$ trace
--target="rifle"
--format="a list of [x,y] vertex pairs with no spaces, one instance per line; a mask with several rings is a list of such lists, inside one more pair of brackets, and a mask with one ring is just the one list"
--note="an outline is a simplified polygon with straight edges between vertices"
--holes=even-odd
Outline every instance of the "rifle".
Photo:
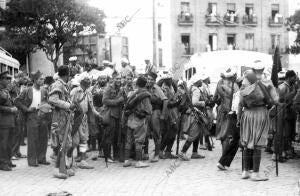
[[180,139],[181,131],[182,121],[181,116],[182,118],[182,113],[179,120],[178,130],[177,131],[177,135],[176,146],[177,144],[176,149],[176,155],[178,155],[179,151]]
[[125,105],[123,105],[122,110],[119,129],[118,132],[118,137],[119,153],[119,159],[122,161],[124,158],[124,152],[125,148],[124,143],[122,136],[122,133],[125,128],[126,130],[126,114],[125,114],[127,106],[127,97],[124,91],[124,89],[120,89],[122,90],[122,95],[124,99]]
[[71,123],[72,116],[72,112],[71,112],[68,117],[66,128],[65,133],[64,131],[63,141],[59,151],[58,157],[59,163],[59,172],[62,173],[67,174],[66,166],[66,162],[65,158],[66,154],[65,150],[68,137],[70,127]]

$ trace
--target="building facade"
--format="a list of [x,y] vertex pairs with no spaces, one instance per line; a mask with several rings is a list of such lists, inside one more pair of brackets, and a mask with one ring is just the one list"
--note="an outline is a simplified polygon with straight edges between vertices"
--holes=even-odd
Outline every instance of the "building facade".
[[172,34],[172,55],[173,65],[180,64],[191,55],[198,52],[233,49],[256,51],[270,54],[274,53],[274,49],[278,44],[280,52],[284,53],[289,44],[289,35],[285,24],[285,20],[289,15],[289,4],[287,0],[197,0],[175,0],[171,2]]

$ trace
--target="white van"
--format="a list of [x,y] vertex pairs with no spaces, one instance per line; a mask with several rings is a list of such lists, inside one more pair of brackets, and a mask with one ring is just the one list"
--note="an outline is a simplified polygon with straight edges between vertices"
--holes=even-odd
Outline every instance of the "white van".
[[13,78],[19,71],[20,65],[19,61],[13,58],[11,54],[2,48],[0,46],[0,72],[7,71],[9,72],[9,76]]
[[236,70],[238,77],[241,77],[245,71],[251,67],[255,61],[261,61],[265,66],[265,75],[270,79],[273,62],[272,55],[267,54],[258,52],[251,51],[235,50],[224,50],[222,51],[217,51],[202,53],[195,54],[191,57],[189,62],[184,66],[184,75],[183,77],[189,86],[190,85],[189,81],[193,75],[200,72],[204,72],[210,77],[211,83],[211,89],[213,94],[215,89],[217,83],[220,79],[220,74],[230,67]]

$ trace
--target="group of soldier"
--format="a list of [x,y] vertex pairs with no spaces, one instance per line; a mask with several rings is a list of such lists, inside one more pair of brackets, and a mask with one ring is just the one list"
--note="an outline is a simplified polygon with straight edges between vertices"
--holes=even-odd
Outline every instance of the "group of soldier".
[[[49,140],[53,151],[51,157],[59,171],[54,177],[65,179],[71,176],[75,175],[74,166],[83,169],[94,169],[88,162],[88,151],[97,151],[98,155],[90,158],[94,160],[102,157],[108,163],[122,162],[124,167],[130,167],[143,168],[162,159],[174,159],[179,158],[184,161],[192,159],[201,159],[206,157],[198,153],[199,148],[211,151],[214,147],[211,138],[215,129],[215,134],[222,144],[222,156],[217,166],[221,170],[226,170],[230,165],[239,147],[243,149],[243,179],[262,180],[267,180],[259,175],[259,168],[261,153],[261,147],[268,142],[267,152],[273,150],[275,154],[279,154],[280,161],[284,161],[288,154],[292,156],[292,148],[291,143],[295,134],[295,127],[289,126],[297,122],[290,113],[297,111],[296,74],[292,71],[288,71],[284,82],[276,90],[272,84],[263,77],[264,66],[257,67],[257,63],[245,73],[243,78],[237,78],[236,72],[230,68],[222,73],[214,95],[210,90],[210,78],[204,73],[198,73],[191,77],[189,87],[183,80],[175,81],[169,73],[158,78],[155,68],[148,63],[145,73],[137,75],[127,60],[123,59],[121,71],[113,70],[110,64],[106,64],[98,78],[94,80],[89,75],[93,67],[89,64],[85,65],[84,70],[76,63],[60,66],[57,73],[53,78],[46,77],[39,71],[31,74],[31,80],[23,85],[24,77],[20,73],[12,83],[7,71],[0,74],[0,170],[10,171],[16,166],[12,162],[13,158],[26,158],[20,152],[20,146],[24,139],[24,127],[27,131],[27,158],[29,167],[37,167],[41,164],[49,165],[46,155]],[[269,114],[275,106],[278,114],[276,124],[271,119]],[[154,155],[149,158],[149,142],[152,138],[154,142]],[[213,109],[217,105],[217,122],[215,127]],[[192,157],[187,156],[187,151],[192,146]],[[272,135],[271,130],[277,130],[278,134],[273,134],[273,139],[267,136]],[[179,150],[179,140],[185,140],[183,146]],[[281,123],[288,119],[292,123]],[[77,59],[69,58],[73,63]],[[172,151],[176,145],[176,154]]]

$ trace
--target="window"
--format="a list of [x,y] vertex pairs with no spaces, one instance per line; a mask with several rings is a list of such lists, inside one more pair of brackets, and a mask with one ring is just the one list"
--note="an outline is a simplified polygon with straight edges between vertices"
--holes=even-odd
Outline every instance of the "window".
[[190,13],[190,3],[188,2],[181,2],[181,13]]
[[162,24],[160,23],[158,23],[158,41],[162,41]]
[[274,19],[277,13],[278,15],[279,13],[279,4],[272,4],[271,9],[271,13],[272,19]]
[[231,14],[235,14],[236,10],[235,7],[235,3],[228,3],[227,6],[227,13]]
[[227,34],[227,41],[228,49],[235,49],[236,45],[236,35],[234,34]]
[[190,54],[190,35],[188,34],[185,34],[181,35],[181,42],[184,49],[184,54],[186,54],[186,55]]
[[122,56],[127,58],[128,60],[129,55],[128,42],[128,38],[126,37],[122,37]]
[[245,11],[246,15],[249,16],[253,15],[254,5],[252,4],[246,4]]
[[214,51],[217,50],[218,45],[217,42],[217,34],[209,34],[209,48],[206,50],[210,51]]
[[18,69],[14,68],[14,75],[18,74]]
[[1,72],[7,71],[6,66],[5,64],[1,63]]
[[8,69],[9,75],[13,75],[13,68],[9,66],[8,65]]
[[211,15],[216,16],[217,14],[217,3],[209,3],[208,6],[208,11],[209,15]]
[[271,36],[271,48],[274,49],[277,47],[275,46],[280,46],[280,35],[276,35],[274,34],[272,35]]
[[162,48],[159,48],[159,67],[163,67],[163,52]]
[[253,50],[254,48],[254,34],[246,34],[245,39],[246,37],[246,49],[249,50]]

